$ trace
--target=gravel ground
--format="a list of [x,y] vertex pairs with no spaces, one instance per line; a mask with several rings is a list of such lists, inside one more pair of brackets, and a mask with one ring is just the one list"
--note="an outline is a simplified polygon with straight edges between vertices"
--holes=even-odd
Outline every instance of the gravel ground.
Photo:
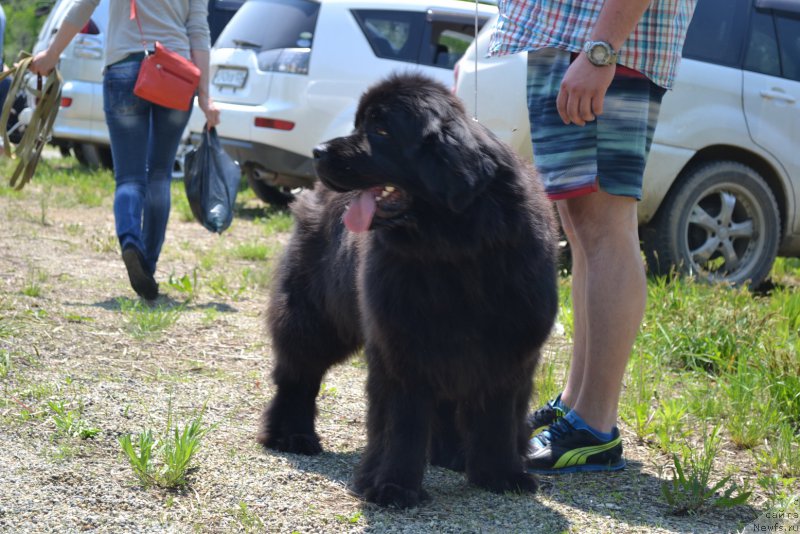
[[[345,488],[364,446],[364,366],[358,359],[335,368],[324,382],[318,426],[326,452],[314,458],[263,451],[254,441],[259,413],[271,394],[271,349],[262,324],[270,262],[242,260],[231,252],[245,242],[281,243],[287,234],[266,235],[263,224],[243,216],[221,237],[209,234],[200,225],[173,214],[159,271],[162,293],[158,305],[179,310],[177,322],[156,336],[142,339],[133,336],[122,304],[135,302],[114,243],[113,220],[109,203],[100,207],[47,207],[46,192],[33,182],[22,195],[0,195],[0,329],[0,356],[7,353],[10,363],[0,375],[0,532],[14,532],[377,532],[730,532],[739,530],[761,512],[755,505],[685,517],[672,516],[660,495],[667,460],[622,429],[629,468],[618,474],[541,478],[542,488],[537,496],[496,495],[468,486],[462,475],[430,467],[423,481],[433,500],[411,511],[385,510],[358,501]],[[170,408],[173,420],[183,424],[205,406],[203,422],[211,428],[194,460],[187,487],[179,491],[140,487],[121,451],[118,436],[150,429],[163,434]],[[61,401],[100,433],[86,440],[58,433],[48,401]],[[197,296],[192,300],[163,282],[170,275],[190,274],[197,268]],[[744,478],[751,460],[729,450],[720,462],[741,464]],[[546,357],[564,357],[564,340],[555,337]]]

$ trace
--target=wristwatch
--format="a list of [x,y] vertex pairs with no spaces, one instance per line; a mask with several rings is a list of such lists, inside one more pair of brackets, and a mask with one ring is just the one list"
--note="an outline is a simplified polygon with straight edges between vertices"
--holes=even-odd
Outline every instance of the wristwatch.
[[605,66],[616,64],[618,52],[614,50],[608,42],[602,41],[593,41],[589,40],[584,45],[583,50],[591,63],[596,66]]

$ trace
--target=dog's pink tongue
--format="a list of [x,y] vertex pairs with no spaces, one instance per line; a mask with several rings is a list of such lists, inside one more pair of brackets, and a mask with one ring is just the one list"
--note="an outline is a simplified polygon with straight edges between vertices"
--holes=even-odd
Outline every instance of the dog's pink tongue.
[[346,226],[350,231],[357,232],[364,232],[368,230],[376,210],[375,193],[369,189],[361,192],[359,196],[351,202],[344,214],[343,220]]

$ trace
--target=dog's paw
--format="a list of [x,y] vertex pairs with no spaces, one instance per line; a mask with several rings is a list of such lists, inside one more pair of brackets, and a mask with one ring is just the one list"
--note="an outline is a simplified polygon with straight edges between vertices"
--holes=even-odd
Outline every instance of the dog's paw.
[[321,453],[323,450],[318,436],[314,434],[302,434],[280,435],[263,431],[257,436],[257,441],[267,448],[283,452],[307,455],[315,455]]
[[390,506],[402,509],[416,507],[421,503],[430,500],[428,493],[424,490],[420,488],[416,489],[409,489],[393,483],[383,483],[376,486],[365,488],[359,493],[360,497],[366,501],[374,503],[381,506],[388,507]]
[[504,477],[496,476],[486,473],[480,474],[470,474],[469,481],[474,484],[487,490],[497,493],[513,492],[520,493],[535,493],[539,487],[536,478],[532,475],[525,472],[519,472],[510,474]]

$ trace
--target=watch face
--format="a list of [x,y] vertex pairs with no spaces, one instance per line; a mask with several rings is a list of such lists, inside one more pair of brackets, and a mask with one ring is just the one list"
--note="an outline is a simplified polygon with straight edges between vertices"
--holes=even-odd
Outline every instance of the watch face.
[[608,61],[610,55],[608,51],[605,47],[599,44],[595,44],[589,51],[589,55],[592,63],[599,64],[606,64]]

